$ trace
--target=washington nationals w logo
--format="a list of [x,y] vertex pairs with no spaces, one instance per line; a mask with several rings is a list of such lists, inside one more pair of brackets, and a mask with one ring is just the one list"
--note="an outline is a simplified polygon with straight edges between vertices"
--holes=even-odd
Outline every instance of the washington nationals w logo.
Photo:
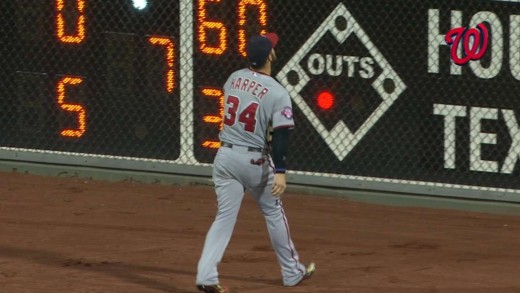
[[[451,58],[456,65],[463,65],[467,63],[471,60],[478,60],[484,55],[488,47],[489,39],[489,33],[485,23],[479,23],[476,28],[471,28],[461,27],[450,30],[445,36],[445,42],[451,46]],[[459,51],[462,52],[462,56],[459,56]]]

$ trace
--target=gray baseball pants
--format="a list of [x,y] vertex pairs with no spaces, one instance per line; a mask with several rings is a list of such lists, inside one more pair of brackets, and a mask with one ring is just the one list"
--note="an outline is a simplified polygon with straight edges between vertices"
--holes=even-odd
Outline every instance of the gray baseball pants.
[[[249,190],[260,208],[265,218],[272,246],[276,253],[285,286],[295,285],[302,279],[306,269],[304,265],[300,263],[298,254],[291,239],[288,222],[280,198],[274,197],[271,192],[274,175],[267,156],[255,151],[248,151],[248,147],[233,146],[233,148],[221,147],[218,151],[214,161],[213,172],[213,178],[218,204],[218,211],[215,219],[206,237],[202,255],[198,264],[198,271],[195,284],[208,285],[219,284],[217,267],[221,260],[231,238],[245,190]],[[252,164],[251,160],[257,160],[264,157],[265,161],[261,164]]]

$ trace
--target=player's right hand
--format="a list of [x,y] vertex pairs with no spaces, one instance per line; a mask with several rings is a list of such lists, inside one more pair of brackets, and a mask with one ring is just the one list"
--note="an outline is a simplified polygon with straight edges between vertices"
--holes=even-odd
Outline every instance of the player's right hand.
[[276,173],[274,176],[274,180],[272,190],[272,195],[276,197],[280,197],[284,192],[286,188],[286,178],[284,173]]

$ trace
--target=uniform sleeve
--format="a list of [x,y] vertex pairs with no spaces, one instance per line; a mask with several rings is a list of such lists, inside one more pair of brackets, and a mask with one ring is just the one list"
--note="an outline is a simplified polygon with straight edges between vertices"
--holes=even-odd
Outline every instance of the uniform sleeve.
[[231,75],[226,81],[222,88],[224,96],[226,93],[229,89],[231,81]]
[[275,104],[272,119],[272,123],[273,129],[284,127],[290,128],[294,128],[293,111],[290,97],[287,91],[284,91],[284,94],[275,101]]

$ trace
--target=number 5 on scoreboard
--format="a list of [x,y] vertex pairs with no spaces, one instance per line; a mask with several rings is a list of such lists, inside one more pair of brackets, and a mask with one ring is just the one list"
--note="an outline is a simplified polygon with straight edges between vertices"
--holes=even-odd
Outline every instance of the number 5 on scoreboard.
[[61,109],[67,112],[77,114],[77,129],[65,129],[60,132],[61,135],[65,137],[74,137],[78,138],[83,136],[87,129],[86,124],[86,111],[84,107],[80,104],[70,104],[65,101],[67,95],[66,91],[66,87],[73,86],[77,86],[83,82],[83,79],[79,77],[74,77],[66,76],[61,79],[58,83],[57,88],[57,102]]

